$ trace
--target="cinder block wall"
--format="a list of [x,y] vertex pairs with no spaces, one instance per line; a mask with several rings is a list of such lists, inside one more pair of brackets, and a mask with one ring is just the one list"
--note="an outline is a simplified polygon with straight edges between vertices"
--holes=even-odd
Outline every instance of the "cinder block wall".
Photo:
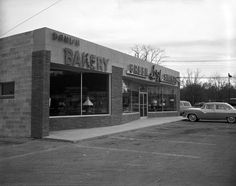
[[30,137],[31,133],[31,87],[32,79],[31,81],[32,69],[32,63],[31,63],[33,47],[33,31],[25,33],[6,38],[0,39],[0,82],[4,82],[15,81],[15,94],[14,98],[8,99],[0,99],[0,136],[3,137],[12,137],[10,136],[19,137]]

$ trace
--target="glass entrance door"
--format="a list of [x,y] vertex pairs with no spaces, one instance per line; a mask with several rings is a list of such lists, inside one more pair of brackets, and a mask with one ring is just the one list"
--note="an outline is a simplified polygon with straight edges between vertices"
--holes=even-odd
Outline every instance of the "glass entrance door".
[[140,117],[146,117],[147,115],[147,93],[140,92],[139,95],[139,104],[140,102],[139,106],[140,108],[139,107],[140,111]]

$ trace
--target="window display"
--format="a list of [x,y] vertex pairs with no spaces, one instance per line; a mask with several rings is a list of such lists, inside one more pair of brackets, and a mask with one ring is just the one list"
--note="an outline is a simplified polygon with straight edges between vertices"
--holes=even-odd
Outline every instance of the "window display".
[[79,115],[105,114],[109,113],[109,91],[108,87],[109,77],[107,74],[87,73],[77,73],[68,71],[56,70],[51,70],[50,77],[50,116],[56,116]]
[[103,74],[91,73],[84,73],[82,77],[83,81],[82,80],[83,87],[83,91],[82,98],[83,102],[82,113],[83,115],[92,114],[106,114],[108,113],[109,97],[108,88],[109,84],[108,75]]
[[174,87],[168,86],[164,86],[163,84],[162,89],[162,97],[163,107],[163,111],[175,111],[177,110],[176,105],[176,92]]
[[123,107],[123,111],[124,113],[135,112],[139,112],[139,85],[135,83],[131,83],[130,81],[124,80],[123,79],[122,89]]
[[177,110],[176,105],[176,100],[177,88],[166,85],[161,85],[157,87],[148,87],[148,109],[149,112],[166,111],[175,111]]
[[154,87],[149,87],[148,90],[148,110],[149,112],[153,112],[162,111],[163,109],[162,94],[161,92],[162,90],[160,86],[156,87],[156,86]]
[[148,92],[148,112],[154,112],[171,111],[175,111],[177,110],[176,103],[176,96],[178,88],[179,87],[175,87],[166,85],[161,85],[161,84],[153,86],[146,86],[142,84],[140,84],[127,80],[123,80],[122,90],[123,98],[123,111],[124,113],[135,112],[139,112],[139,95],[142,91],[142,93]]

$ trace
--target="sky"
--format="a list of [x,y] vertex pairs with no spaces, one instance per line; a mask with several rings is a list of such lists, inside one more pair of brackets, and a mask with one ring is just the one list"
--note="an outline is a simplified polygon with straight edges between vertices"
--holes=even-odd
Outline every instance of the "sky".
[[[151,45],[155,48],[159,48],[164,49],[167,57],[161,65],[180,72],[181,76],[185,76],[188,71],[200,71],[201,76],[207,77],[218,75],[226,78],[229,72],[234,78],[236,75],[236,0],[39,0],[0,0],[0,37],[4,37],[32,30],[43,27],[48,27],[92,42],[126,53],[131,54],[131,49],[134,45],[139,44]],[[43,10],[56,2],[57,3],[44,11]]]

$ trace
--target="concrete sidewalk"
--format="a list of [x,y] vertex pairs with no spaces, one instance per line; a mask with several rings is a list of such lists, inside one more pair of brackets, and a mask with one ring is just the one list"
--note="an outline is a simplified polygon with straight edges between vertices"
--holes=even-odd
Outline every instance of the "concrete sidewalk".
[[50,132],[49,136],[44,137],[44,139],[49,139],[67,141],[76,143],[77,142],[81,140],[97,137],[103,136],[111,134],[123,132],[152,126],[159,125],[166,123],[168,123],[178,121],[183,119],[183,117],[177,116],[175,117],[166,117],[148,118],[136,120],[125,124],[112,126],[95,128],[85,129],[73,129],[69,130],[53,131]]

